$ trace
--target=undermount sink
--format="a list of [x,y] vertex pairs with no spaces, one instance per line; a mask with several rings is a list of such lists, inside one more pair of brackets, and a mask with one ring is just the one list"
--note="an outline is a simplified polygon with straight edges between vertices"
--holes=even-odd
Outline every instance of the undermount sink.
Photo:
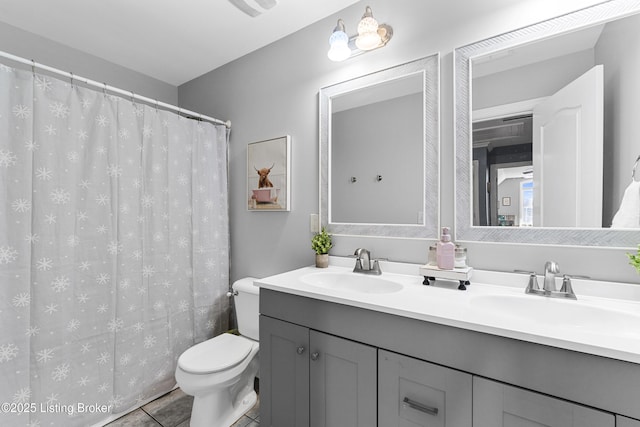
[[640,333],[640,315],[613,308],[596,306],[590,303],[572,300],[555,299],[530,295],[480,295],[471,299],[470,303],[473,309],[488,310],[493,316],[505,316],[513,319],[517,318],[539,324],[577,328],[589,332],[639,337]]
[[375,276],[364,275],[348,272],[317,272],[307,274],[301,277],[302,281],[307,284],[313,286],[327,289],[347,291],[357,293],[380,294],[397,292],[403,289],[403,284]]

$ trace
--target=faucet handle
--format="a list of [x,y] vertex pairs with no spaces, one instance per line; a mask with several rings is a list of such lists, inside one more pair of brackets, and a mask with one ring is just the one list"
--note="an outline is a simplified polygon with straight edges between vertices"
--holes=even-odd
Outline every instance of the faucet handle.
[[527,286],[525,290],[525,293],[530,294],[539,294],[543,292],[540,288],[537,277],[537,274],[534,272],[530,272],[529,275],[529,280]]
[[382,274],[382,272],[380,268],[379,261],[383,261],[386,259],[382,259],[375,259],[373,265],[372,270],[371,268],[372,274],[378,275]]
[[526,288],[524,293],[531,294],[541,294],[544,292],[540,288],[537,277],[537,273],[535,272],[524,270],[514,270],[515,273],[525,274],[529,274],[529,280]]
[[560,291],[560,292],[565,294],[564,296],[567,298],[573,299],[577,299],[577,298],[572,288],[571,279],[573,277],[585,277],[583,276],[572,276],[564,274],[563,277],[562,285]]
[[579,279],[590,279],[590,276],[578,275],[574,275],[564,274],[562,284],[560,291],[561,293],[565,293],[567,297],[573,299],[577,299],[573,290],[571,280],[572,278]]

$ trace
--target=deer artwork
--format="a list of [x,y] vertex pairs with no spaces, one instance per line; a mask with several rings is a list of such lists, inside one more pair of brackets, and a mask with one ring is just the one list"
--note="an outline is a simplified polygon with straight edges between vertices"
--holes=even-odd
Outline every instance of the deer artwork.
[[271,171],[275,164],[274,162],[271,167],[267,168],[263,168],[259,170],[254,166],[254,168],[258,174],[259,175],[258,188],[273,187],[273,183],[269,180],[268,175]]

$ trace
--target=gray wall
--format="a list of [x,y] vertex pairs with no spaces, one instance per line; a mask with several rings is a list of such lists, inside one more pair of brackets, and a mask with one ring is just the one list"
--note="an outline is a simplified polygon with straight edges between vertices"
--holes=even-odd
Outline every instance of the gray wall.
[[[69,47],[37,35],[0,22],[0,50],[30,60],[100,82],[153,99],[174,105],[178,103],[178,88],[169,84],[124,67],[112,63],[100,58]],[[24,67],[23,65],[13,64],[6,62],[9,66]]]
[[[230,147],[230,186],[232,279],[250,275],[261,277],[314,263],[310,246],[309,215],[319,211],[318,169],[318,88],[439,52],[442,56],[441,77],[441,191],[440,221],[443,226],[454,226],[454,191],[453,52],[455,48],[599,2],[595,0],[572,0],[560,2],[553,0],[487,0],[480,2],[460,0],[372,0],[358,4],[179,87],[179,100],[184,107],[212,116],[233,120]],[[514,269],[541,270],[545,260],[553,259],[560,263],[563,272],[583,274],[614,280],[637,281],[636,272],[626,264],[625,250],[557,247],[476,242],[467,244],[470,264],[475,267],[509,271]],[[246,186],[246,148],[248,143],[284,135],[292,135],[292,212],[247,212],[244,195]],[[348,32],[352,33],[367,3],[379,20],[394,25],[394,36],[387,47],[341,63],[332,63],[326,56],[328,38],[339,16],[346,22]],[[337,236],[332,254],[347,255],[360,246],[370,249],[374,256],[424,264],[430,241]]]

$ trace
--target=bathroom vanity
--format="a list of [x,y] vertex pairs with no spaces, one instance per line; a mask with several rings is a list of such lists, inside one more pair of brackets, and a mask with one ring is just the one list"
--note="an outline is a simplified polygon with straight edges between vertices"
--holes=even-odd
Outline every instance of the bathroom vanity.
[[[640,286],[582,280],[573,280],[577,302],[525,294],[527,275],[475,271],[468,290],[457,291],[458,282],[437,282],[432,286],[423,286],[418,266],[381,263],[382,275],[377,277],[352,274],[354,259],[321,271],[309,267],[258,280],[261,289],[261,422],[268,426],[388,426],[517,427],[527,426],[640,427]],[[586,149],[580,137],[602,134],[602,127],[560,138],[577,144],[563,153],[549,153],[557,144],[541,144],[541,124],[551,123],[555,130],[580,129],[572,123],[595,124],[577,109],[560,107],[559,121],[545,120],[543,102],[588,71],[604,63],[607,92],[600,96],[600,79],[591,85],[595,111],[627,111],[627,89],[619,75],[637,76],[638,1],[613,0],[457,48],[453,55],[455,98],[455,216],[455,239],[476,244],[477,251],[527,254],[527,245],[584,247],[633,248],[640,240],[640,228],[612,229],[607,218],[596,218],[591,225],[550,218],[566,215],[577,220],[575,213],[609,211],[626,185],[637,148],[617,139],[638,126],[618,114],[596,115],[597,123],[607,120],[606,148]],[[320,217],[328,232],[348,240],[356,236],[437,239],[439,211],[439,56],[435,56],[320,89]],[[424,194],[416,195],[423,209],[414,225],[399,217],[380,222],[359,214],[361,208],[373,213],[378,208],[354,198],[333,198],[352,188],[358,177],[350,162],[339,162],[331,156],[343,142],[353,149],[355,130],[345,134],[332,118],[340,111],[339,104],[364,90],[371,93],[388,80],[408,78],[417,71],[423,82],[424,138],[412,138],[423,149]],[[494,214],[488,207],[498,204],[486,198],[488,171],[516,162],[511,156],[487,161],[490,150],[507,144],[502,137],[473,142],[474,123],[487,119],[505,119],[495,128],[527,127],[514,119],[530,114],[535,134],[530,152],[516,167],[526,167],[513,195],[532,183],[535,215],[517,227],[480,220]],[[586,207],[570,207],[566,194],[580,194],[577,190],[565,190],[568,163],[609,185]],[[577,153],[606,151],[621,163],[576,157]],[[503,268],[518,268],[519,257],[509,253]],[[414,259],[406,239],[398,258]],[[564,43],[579,34],[592,43]],[[512,206],[511,194],[505,194],[501,206]],[[562,171],[557,181],[550,178],[549,170]],[[595,186],[586,184],[584,194],[594,194]],[[404,182],[388,191],[405,192]],[[602,264],[594,264],[590,269],[601,275]],[[560,198],[546,198],[562,187]],[[587,182],[576,175],[575,187]],[[584,59],[579,70],[575,54]],[[520,153],[513,146],[504,153]],[[345,207],[354,217],[341,215]],[[564,73],[552,76],[550,68]],[[577,116],[565,118],[565,110]],[[386,178],[371,185],[391,182]],[[413,213],[415,207],[399,210]],[[489,242],[509,246],[488,246]]]
[[[375,277],[352,273],[347,260],[333,258],[329,269],[303,268],[256,281],[261,288],[260,303],[261,422],[267,426],[399,426],[403,425],[473,427],[518,426],[525,425],[599,427],[640,427],[638,396],[640,392],[640,295],[633,285],[607,284],[607,292],[615,288],[623,298],[618,301],[600,297],[602,286],[579,280],[574,285],[579,301],[550,301],[542,296],[524,295],[527,277],[517,274],[477,272],[468,291],[457,291],[457,282],[438,282],[433,286],[423,286],[416,265],[382,263],[383,275]],[[620,326],[619,333],[610,327],[619,321],[637,323]]]

